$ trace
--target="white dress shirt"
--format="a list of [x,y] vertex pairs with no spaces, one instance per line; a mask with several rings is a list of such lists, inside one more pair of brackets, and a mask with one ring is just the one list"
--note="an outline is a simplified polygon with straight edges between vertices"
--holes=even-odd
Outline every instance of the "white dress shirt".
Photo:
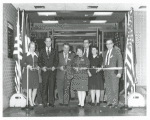
[[[85,51],[86,51],[86,56],[88,58],[88,55],[89,55],[89,48],[84,48],[84,54],[85,54]],[[85,49],[86,49],[86,50]]]

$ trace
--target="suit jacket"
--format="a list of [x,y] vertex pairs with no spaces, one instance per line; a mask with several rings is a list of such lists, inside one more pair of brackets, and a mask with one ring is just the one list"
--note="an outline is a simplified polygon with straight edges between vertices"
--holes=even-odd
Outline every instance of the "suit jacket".
[[[88,57],[89,61],[92,57],[92,54],[91,47],[89,47]],[[83,50],[83,52],[84,52],[84,51]],[[85,57],[85,54],[84,55]]]
[[57,67],[59,60],[58,56],[58,52],[53,48],[51,48],[50,56],[49,59],[46,51],[46,48],[44,48],[40,51],[38,61],[38,64],[41,68],[45,66],[46,67],[54,67],[52,66]]
[[[104,52],[103,61],[103,66],[107,68],[110,67],[123,67],[122,55],[121,54],[120,50],[113,48],[110,56],[110,60],[109,65],[105,65],[105,61],[107,52],[108,50]],[[116,75],[117,74],[119,73],[122,74],[122,69],[120,70],[116,70],[114,71]]]
[[65,75],[66,72],[67,74],[68,79],[72,78],[72,74],[71,76],[72,71],[71,67],[73,58],[74,58],[75,54],[71,53],[68,53],[68,57],[67,64],[66,64],[63,52],[62,52],[60,53],[59,54],[59,60],[58,67],[65,66],[66,66],[67,71],[65,72],[66,71],[62,71],[59,69],[57,70],[57,74],[56,79],[59,80],[64,79]]

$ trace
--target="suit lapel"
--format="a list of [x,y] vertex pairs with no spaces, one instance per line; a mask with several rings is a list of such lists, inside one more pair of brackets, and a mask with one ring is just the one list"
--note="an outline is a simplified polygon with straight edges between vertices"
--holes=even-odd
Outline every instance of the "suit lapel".
[[44,50],[45,55],[47,58],[48,59],[47,51],[46,50],[46,46]]
[[64,64],[66,64],[65,61],[65,57],[64,59],[63,51],[60,55],[60,57],[61,57]]

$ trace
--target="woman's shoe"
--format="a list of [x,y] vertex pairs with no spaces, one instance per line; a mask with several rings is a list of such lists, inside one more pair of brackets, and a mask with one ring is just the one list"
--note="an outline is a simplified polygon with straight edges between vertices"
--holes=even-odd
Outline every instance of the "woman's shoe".
[[81,105],[76,105],[79,107],[81,107]]
[[81,106],[81,108],[84,108],[84,106]]
[[100,106],[100,103],[96,103],[96,106]]

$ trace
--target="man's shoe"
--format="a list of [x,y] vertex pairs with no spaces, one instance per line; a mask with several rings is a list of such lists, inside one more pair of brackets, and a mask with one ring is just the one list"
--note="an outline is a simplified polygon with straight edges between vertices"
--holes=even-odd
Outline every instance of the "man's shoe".
[[95,103],[91,103],[91,106],[95,106]]
[[50,105],[49,106],[54,107],[56,106],[52,104],[48,104]]
[[46,108],[47,106],[47,104],[43,104],[43,108]]
[[71,100],[75,100],[75,98],[71,98]]
[[68,106],[68,104],[64,104],[64,106]]
[[118,105],[112,105],[113,108],[118,108]]
[[61,103],[59,103],[59,106],[63,106],[63,104]]
[[96,106],[100,106],[100,103],[96,103]]
[[112,107],[113,105],[112,104],[108,104],[108,107]]

